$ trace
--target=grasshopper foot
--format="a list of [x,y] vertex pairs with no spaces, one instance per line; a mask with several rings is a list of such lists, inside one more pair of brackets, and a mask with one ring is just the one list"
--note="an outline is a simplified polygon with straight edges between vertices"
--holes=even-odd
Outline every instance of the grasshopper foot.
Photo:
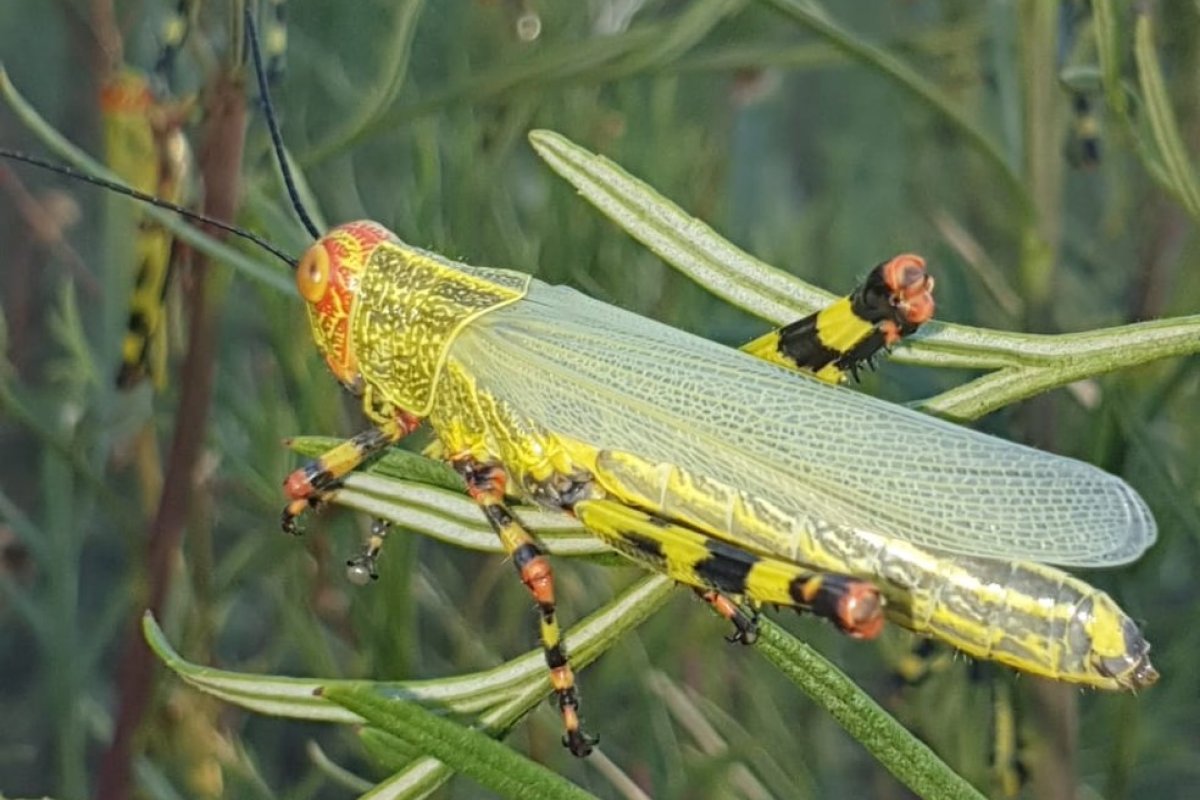
[[310,510],[315,511],[324,505],[334,491],[340,487],[341,483],[319,459],[307,463],[290,473],[284,482],[284,491],[290,501],[285,507],[281,515],[281,526],[284,532],[294,536],[302,533],[301,517]]
[[735,629],[733,633],[725,637],[727,642],[751,645],[757,641],[758,635],[758,611],[756,606],[750,613],[717,590],[696,590],[696,593],[720,615],[730,621]]
[[377,518],[372,523],[371,532],[360,553],[346,562],[347,570],[347,578],[353,585],[362,586],[378,578],[377,563],[391,523],[383,519]]
[[298,536],[303,534],[302,517],[310,511],[317,512],[324,506],[329,496],[338,486],[334,485],[318,494],[292,499],[284,508],[281,514],[281,529],[289,535]]
[[599,742],[599,738],[588,734],[578,729],[564,733],[562,740],[563,745],[568,748],[573,755],[580,758],[584,758],[590,755],[595,747]]
[[569,688],[557,690],[559,709],[564,721],[564,734],[562,740],[563,745],[568,748],[573,755],[580,758],[589,756],[600,739],[586,733],[582,729],[578,713],[579,707],[578,694],[573,684]]

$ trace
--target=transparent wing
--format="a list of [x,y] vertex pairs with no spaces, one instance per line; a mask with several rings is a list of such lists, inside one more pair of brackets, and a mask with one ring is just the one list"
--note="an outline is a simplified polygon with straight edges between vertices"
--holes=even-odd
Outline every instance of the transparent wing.
[[564,287],[535,283],[525,300],[479,319],[454,342],[451,356],[463,362],[480,385],[551,430],[608,449],[621,450],[713,478],[763,498],[790,513],[813,515],[949,553],[1079,566],[1115,565],[1136,559],[1156,538],[1155,523],[1141,498],[1124,481],[1088,464],[995,438],[853,391],[797,376],[736,351],[599,302]]

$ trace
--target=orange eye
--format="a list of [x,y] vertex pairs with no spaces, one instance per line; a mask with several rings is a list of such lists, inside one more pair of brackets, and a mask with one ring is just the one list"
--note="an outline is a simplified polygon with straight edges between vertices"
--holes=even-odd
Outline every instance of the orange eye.
[[324,246],[318,243],[310,248],[301,259],[296,270],[295,277],[297,287],[302,297],[310,303],[316,303],[323,298],[329,288],[330,262],[328,254]]

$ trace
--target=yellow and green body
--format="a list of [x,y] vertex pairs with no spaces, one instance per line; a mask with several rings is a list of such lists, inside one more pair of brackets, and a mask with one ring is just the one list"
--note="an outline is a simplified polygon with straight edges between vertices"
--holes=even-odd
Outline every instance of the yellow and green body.
[[789,582],[813,573],[847,576],[871,583],[885,599],[888,619],[969,653],[1047,677],[1107,689],[1134,689],[1156,679],[1140,630],[1107,594],[1043,562],[1095,567],[1135,559],[1155,537],[1155,525],[1141,498],[1121,480],[1084,463],[1000,440],[814,379],[518,273],[459,264],[403,244],[374,222],[342,225],[321,239],[300,262],[296,280],[308,304],[316,342],[339,381],[363,396],[366,414],[397,437],[427,418],[447,460],[500,467],[512,494],[575,514],[587,528],[620,551],[685,583],[768,603],[800,604]]

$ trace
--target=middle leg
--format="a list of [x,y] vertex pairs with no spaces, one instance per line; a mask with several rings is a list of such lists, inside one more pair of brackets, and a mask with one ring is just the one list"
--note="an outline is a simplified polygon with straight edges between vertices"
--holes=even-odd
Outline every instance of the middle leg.
[[482,463],[472,458],[460,458],[450,461],[467,483],[468,493],[479,505],[517,569],[521,579],[535,600],[540,613],[540,636],[552,686],[564,724],[563,744],[576,756],[584,757],[590,754],[596,740],[582,730],[579,718],[579,699],[574,676],[565,648],[557,618],[553,576],[549,559],[535,539],[516,519],[504,503],[506,475],[499,465]]

